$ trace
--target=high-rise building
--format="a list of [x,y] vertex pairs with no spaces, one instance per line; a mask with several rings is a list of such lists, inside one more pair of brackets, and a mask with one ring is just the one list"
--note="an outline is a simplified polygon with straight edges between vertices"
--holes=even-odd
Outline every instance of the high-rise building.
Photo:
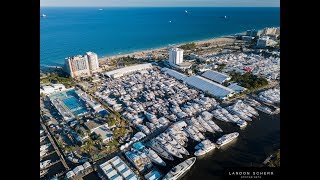
[[66,72],[69,73],[72,78],[77,77],[85,76],[89,76],[91,75],[89,67],[88,59],[87,56],[77,55],[78,56],[70,57],[66,58],[65,60],[65,64]]
[[94,72],[95,72],[99,69],[99,65],[98,58],[97,54],[92,52],[87,52],[85,56],[79,55],[75,56],[66,58],[65,61],[65,69],[66,71],[72,78],[77,77],[89,76]]
[[183,49],[176,48],[172,48],[171,50],[170,48],[169,55],[169,63],[172,64],[179,64],[183,62]]
[[97,54],[92,52],[87,52],[86,54],[88,59],[89,67],[92,73],[93,72],[94,72],[99,69],[99,65],[98,58]]

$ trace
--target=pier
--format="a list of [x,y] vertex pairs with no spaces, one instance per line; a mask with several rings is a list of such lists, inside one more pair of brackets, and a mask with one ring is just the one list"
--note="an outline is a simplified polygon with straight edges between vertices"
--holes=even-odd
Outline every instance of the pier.
[[55,150],[55,151],[59,157],[62,163],[66,170],[70,170],[70,169],[65,160],[62,154],[58,148],[56,144],[56,143],[52,137],[51,133],[43,123],[41,120],[40,123],[44,131],[46,132],[47,136]]

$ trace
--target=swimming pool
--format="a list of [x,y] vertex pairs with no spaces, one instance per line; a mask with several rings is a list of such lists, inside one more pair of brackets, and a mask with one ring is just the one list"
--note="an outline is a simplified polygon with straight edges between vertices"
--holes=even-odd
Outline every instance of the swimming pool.
[[69,110],[71,111],[73,115],[77,115],[86,114],[87,112],[87,111],[86,107],[84,103],[78,96],[74,90],[69,90],[69,91],[57,93],[50,96],[50,98],[55,99],[60,99]]

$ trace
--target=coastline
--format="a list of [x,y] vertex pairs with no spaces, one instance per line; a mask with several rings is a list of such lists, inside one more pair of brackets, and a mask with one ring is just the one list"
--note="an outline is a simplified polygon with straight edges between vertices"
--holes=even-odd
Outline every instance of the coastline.
[[200,45],[208,43],[219,45],[225,44],[235,40],[234,39],[230,37],[238,34],[242,34],[246,32],[240,32],[238,33],[231,34],[227,35],[224,35],[202,39],[190,41],[181,42],[164,46],[154,48],[150,48],[139,50],[129,53],[115,55],[105,56],[99,58],[99,63],[104,64],[109,60],[127,56],[132,56],[139,57],[144,56],[148,54],[152,54],[155,55],[155,53],[162,54],[161,52],[163,51],[163,53],[167,53],[166,51],[168,47],[168,46],[172,45],[176,46],[180,46],[185,44],[194,42],[195,43],[198,45]]

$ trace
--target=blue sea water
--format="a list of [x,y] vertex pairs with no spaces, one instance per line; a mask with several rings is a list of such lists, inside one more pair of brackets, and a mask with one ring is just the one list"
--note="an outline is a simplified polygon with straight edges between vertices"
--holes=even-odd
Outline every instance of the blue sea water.
[[[280,8],[238,8],[206,7],[200,8],[196,7],[180,8],[105,8],[101,11],[96,8],[41,8],[40,14],[45,13],[47,18],[40,18],[40,61],[41,65],[62,65],[66,57],[84,53],[88,51],[92,51],[97,53],[99,57],[122,53],[123,54],[145,49],[149,49],[166,46],[172,44],[187,42],[243,32],[249,29],[261,29],[265,27],[280,26]],[[229,17],[227,19],[221,18],[225,16]],[[186,14],[185,10],[189,11]]]

